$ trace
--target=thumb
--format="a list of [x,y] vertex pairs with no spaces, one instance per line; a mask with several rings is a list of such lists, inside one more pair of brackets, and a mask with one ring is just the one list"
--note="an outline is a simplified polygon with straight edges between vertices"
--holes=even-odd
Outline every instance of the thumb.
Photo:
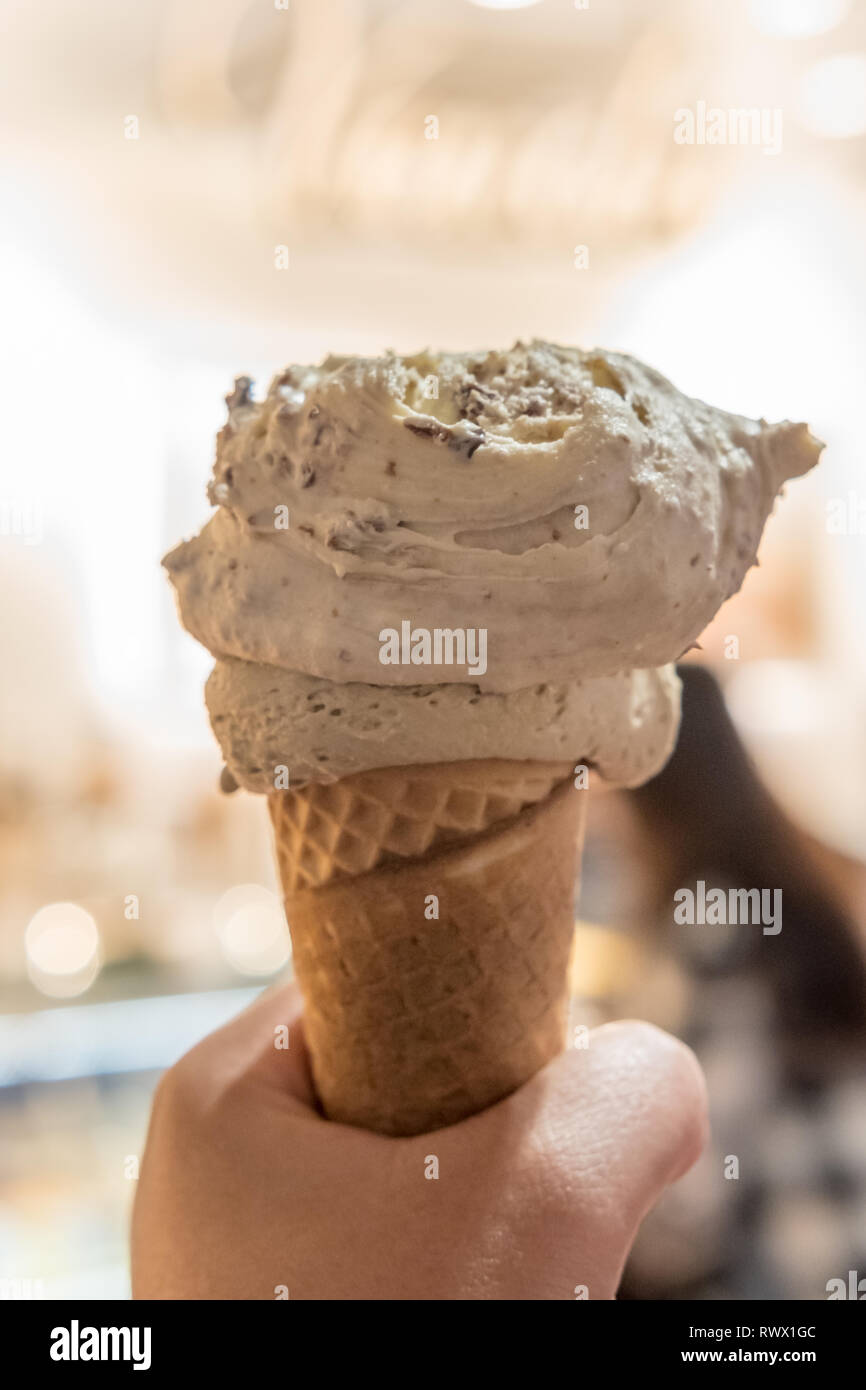
[[[466,1125],[492,1125],[501,1151],[510,1136],[531,1134],[546,1160],[534,1189],[534,1207],[549,1214],[552,1274],[554,1249],[565,1262],[553,1279],[558,1288],[581,1282],[594,1290],[592,1297],[612,1297],[640,1222],[668,1185],[683,1175],[699,1157],[708,1134],[706,1090],[702,1073],[692,1051],[669,1034],[643,1022],[622,1022],[603,1026],[588,1034],[588,1047],[564,1052],[509,1099]],[[580,1277],[567,1279],[574,1251],[582,1252]]]
[[536,1080],[550,1079],[550,1124],[562,1153],[568,1153],[579,1171],[582,1189],[589,1183],[599,1214],[616,1225],[629,1245],[640,1222],[668,1185],[680,1178],[699,1158],[708,1137],[707,1100],[704,1076],[691,1049],[667,1033],[647,1023],[630,1021],[607,1024],[589,1033],[587,1048],[567,1051]]

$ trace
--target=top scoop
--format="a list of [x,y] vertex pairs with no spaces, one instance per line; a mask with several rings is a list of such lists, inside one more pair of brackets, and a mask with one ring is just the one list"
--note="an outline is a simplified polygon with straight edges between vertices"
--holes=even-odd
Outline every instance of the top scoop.
[[[240,661],[331,682],[364,686],[467,685],[479,694],[521,692],[538,683],[620,678],[673,661],[692,644],[753,563],[764,524],[781,484],[814,466],[821,447],[803,424],[754,422],[681,395],[663,376],[628,356],[535,342],[502,352],[327,359],[318,367],[292,366],[275,377],[264,400],[254,401],[249,380],[241,377],[228,399],[229,419],[219,436],[210,499],[218,509],[200,534],[165,557],[186,626],[220,661]],[[408,630],[485,632],[485,661],[421,666],[403,658],[382,664],[383,632],[404,633]],[[388,749],[390,763],[401,762],[400,736]],[[356,770],[357,763],[330,770],[329,776]]]

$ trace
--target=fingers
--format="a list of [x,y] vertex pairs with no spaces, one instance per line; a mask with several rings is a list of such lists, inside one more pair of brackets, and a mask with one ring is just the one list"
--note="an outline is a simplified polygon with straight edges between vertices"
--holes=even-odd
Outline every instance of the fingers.
[[706,1095],[702,1073],[691,1051],[674,1038],[647,1023],[629,1022],[606,1025],[589,1034],[588,1047],[563,1053],[509,1099],[452,1130],[459,1147],[491,1163],[494,1155],[507,1168],[524,1167],[532,1192],[531,1201],[578,1227],[597,1225],[611,1243],[621,1243],[623,1258],[641,1220],[668,1184],[674,1182],[697,1160],[707,1138]]
[[646,1023],[626,1022],[606,1025],[590,1033],[588,1048],[567,1052],[529,1084],[542,1091],[545,1127],[555,1152],[566,1158],[583,1185],[612,1220],[618,1213],[627,1239],[666,1187],[684,1174],[700,1156],[708,1133],[706,1089],[702,1073],[692,1051],[668,1034]]
[[[414,1178],[428,1153],[435,1154],[458,1213],[442,1261],[458,1259],[478,1297],[573,1298],[578,1288],[594,1300],[614,1297],[630,1246],[643,1217],[660,1196],[698,1157],[706,1137],[706,1100],[702,1075],[690,1050],[662,1031],[644,1023],[619,1023],[589,1033],[589,1046],[562,1054],[514,1094],[487,1111],[438,1132],[404,1142],[405,1153],[398,1151],[388,1179],[397,1210],[418,1210],[438,1199]],[[497,1292],[502,1267],[509,1268],[508,1296]],[[436,1259],[435,1241],[425,1236],[429,1270]],[[405,1175],[405,1190],[397,1183]]]

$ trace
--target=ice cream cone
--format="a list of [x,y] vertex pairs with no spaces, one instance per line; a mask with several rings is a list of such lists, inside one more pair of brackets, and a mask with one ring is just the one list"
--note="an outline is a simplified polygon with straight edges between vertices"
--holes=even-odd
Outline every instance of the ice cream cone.
[[[393,1135],[428,1130],[477,1111],[517,1087],[561,1047],[584,795],[570,777],[572,752],[614,785],[637,786],[660,770],[674,745],[680,685],[670,664],[692,645],[753,564],[765,522],[783,482],[810,471],[822,449],[803,424],[749,420],[686,397],[654,370],[626,355],[532,340],[503,351],[326,358],[319,366],[293,364],[277,374],[262,397],[242,375],[229,395],[208,495],[216,510],[200,533],[165,556],[186,628],[216,656],[206,700],[227,767],[222,786],[268,794],[316,1082],[327,1114]],[[278,792],[272,779],[287,768],[301,789]]]
[[379,771],[269,797],[298,980],[305,999],[305,1029],[317,1090],[328,1117],[395,1136],[430,1131],[477,1112],[513,1091],[563,1048],[567,1006],[567,979],[586,792],[573,788],[570,765],[489,760]]

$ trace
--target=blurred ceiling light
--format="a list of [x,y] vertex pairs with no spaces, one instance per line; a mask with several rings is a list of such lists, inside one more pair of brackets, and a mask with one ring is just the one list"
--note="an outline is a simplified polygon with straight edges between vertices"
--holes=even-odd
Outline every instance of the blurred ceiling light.
[[860,772],[866,751],[858,688],[841,677],[839,668],[814,663],[786,660],[762,660],[743,665],[726,681],[724,691],[727,706],[763,781],[782,808],[805,830],[843,853],[862,860],[866,852],[866,794]]
[[823,137],[843,138],[866,134],[866,55],[859,53],[847,53],[824,59],[812,65],[803,77],[800,88],[799,113],[802,123],[813,133]]
[[747,663],[733,673],[725,685],[725,699],[739,728],[755,738],[790,735],[803,736],[811,734],[820,726],[827,713],[827,682],[823,672],[812,664],[793,660],[763,660]]
[[253,976],[271,975],[286,965],[291,955],[291,944],[281,902],[275,894],[256,884],[242,884],[230,889],[219,900],[214,909],[214,923],[223,954],[228,963],[241,974]]
[[539,3],[539,0],[471,0],[472,3],[481,8],[497,10],[509,10],[528,7],[535,4]]
[[767,35],[791,38],[804,38],[828,32],[842,21],[849,9],[849,0],[749,0],[749,18],[754,28]]
[[214,905],[213,912],[213,923],[217,935],[221,936],[232,917],[238,910],[252,904],[260,903],[265,904],[274,900],[274,894],[262,885],[255,883],[243,883],[234,886],[223,893]]
[[539,46],[527,56],[525,24],[497,23],[497,54],[489,51],[490,24],[466,26],[467,6],[449,7],[419,34],[417,4],[392,5],[374,26],[359,23],[363,10],[345,0],[330,5],[300,5],[278,84],[270,104],[255,168],[259,212],[281,241],[287,218],[303,226],[308,217],[338,224],[345,234],[434,240],[441,251],[449,238],[459,239],[461,251],[520,238],[569,256],[579,226],[581,243],[602,248],[653,241],[695,224],[721,189],[718,160],[684,160],[670,133],[671,116],[692,80],[689,48],[676,28],[635,23],[617,42],[594,22],[592,54],[579,45],[589,80],[574,84],[574,47],[551,29],[569,15],[564,5],[548,7],[532,22]]
[[92,916],[78,905],[68,901],[43,906],[31,919],[25,931],[25,948],[29,977],[42,993],[55,997],[72,997],[87,991],[100,969],[100,944],[98,928]]

